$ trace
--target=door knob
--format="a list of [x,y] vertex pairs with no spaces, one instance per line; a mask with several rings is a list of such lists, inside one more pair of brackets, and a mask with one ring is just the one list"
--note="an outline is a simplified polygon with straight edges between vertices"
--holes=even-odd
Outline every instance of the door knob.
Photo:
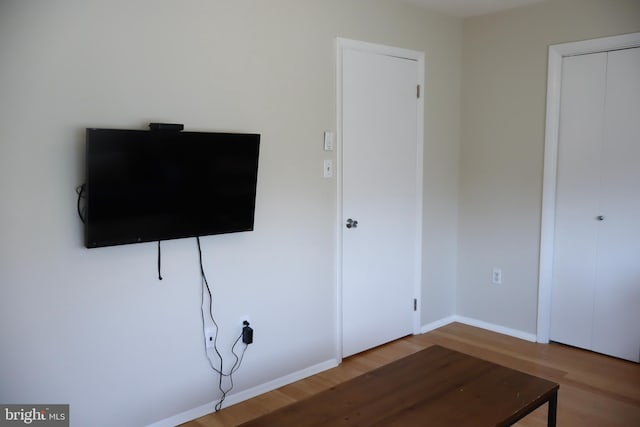
[[346,221],[346,227],[349,229],[353,228],[357,228],[358,222],[357,220],[354,220],[350,218],[349,217]]
[[599,221],[603,221],[605,218],[604,216],[600,215],[595,218]]

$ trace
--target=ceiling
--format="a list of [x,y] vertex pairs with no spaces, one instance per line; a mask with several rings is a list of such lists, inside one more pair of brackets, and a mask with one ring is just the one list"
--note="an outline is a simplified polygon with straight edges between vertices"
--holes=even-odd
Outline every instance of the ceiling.
[[464,18],[492,13],[512,8],[541,2],[546,0],[401,0],[411,3],[437,10],[460,18]]

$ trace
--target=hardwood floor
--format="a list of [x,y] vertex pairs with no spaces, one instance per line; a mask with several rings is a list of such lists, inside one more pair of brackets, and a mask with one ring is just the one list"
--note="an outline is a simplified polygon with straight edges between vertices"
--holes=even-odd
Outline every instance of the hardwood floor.
[[[631,427],[640,426],[640,365],[558,344],[536,344],[461,324],[454,323],[425,334],[407,337],[345,359],[340,366],[270,392],[184,424],[185,427],[217,427],[234,426],[314,394],[366,372],[432,345],[436,344],[556,382],[560,384],[558,399],[558,427]],[[515,425],[524,427],[546,426],[547,412],[545,405]]]

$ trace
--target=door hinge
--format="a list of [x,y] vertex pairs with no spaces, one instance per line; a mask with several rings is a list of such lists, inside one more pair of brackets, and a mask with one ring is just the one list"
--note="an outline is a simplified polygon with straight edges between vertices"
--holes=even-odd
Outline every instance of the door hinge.
[[414,298],[413,301],[413,307],[414,311],[417,311],[417,299]]
[[417,98],[420,98],[420,85],[417,85],[417,93],[416,91],[417,95]]

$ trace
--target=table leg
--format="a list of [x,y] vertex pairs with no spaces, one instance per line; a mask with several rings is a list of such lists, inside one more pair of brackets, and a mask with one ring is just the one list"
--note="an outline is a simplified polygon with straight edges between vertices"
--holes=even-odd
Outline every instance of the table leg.
[[557,407],[557,389],[550,398],[548,404],[549,402],[548,409],[548,427],[556,427]]

